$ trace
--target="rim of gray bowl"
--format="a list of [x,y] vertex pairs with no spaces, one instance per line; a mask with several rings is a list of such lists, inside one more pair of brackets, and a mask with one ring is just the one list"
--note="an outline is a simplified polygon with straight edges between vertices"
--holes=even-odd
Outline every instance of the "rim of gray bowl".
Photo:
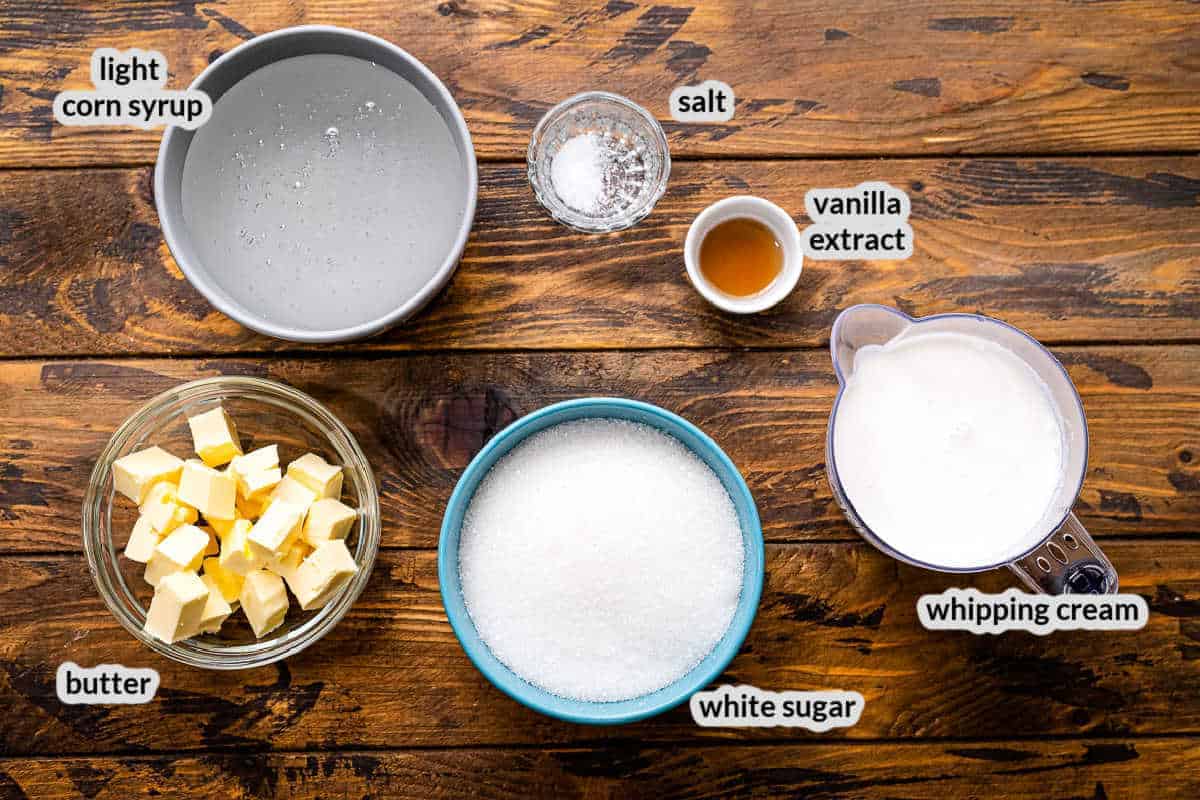
[[[251,330],[272,337],[301,343],[327,343],[370,337],[412,317],[446,286],[461,260],[475,216],[478,191],[478,168],[471,136],[458,104],[440,79],[417,58],[383,38],[352,29],[326,25],[305,25],[281,29],[253,38],[217,58],[192,81],[189,88],[207,91],[215,105],[226,90],[259,68],[293,56],[328,53],[364,58],[396,72],[429,98],[445,120],[461,156],[466,175],[467,203],[454,244],[432,279],[416,295],[385,315],[352,326],[330,330],[310,330],[277,324],[232,300],[209,279],[207,271],[193,252],[182,213],[182,169],[194,132],[175,127],[166,127],[158,152],[154,176],[155,205],[166,244],[186,278],[216,309]],[[307,48],[298,46],[300,39],[312,39]],[[389,60],[369,57],[383,53]],[[395,69],[401,64],[405,71]]]

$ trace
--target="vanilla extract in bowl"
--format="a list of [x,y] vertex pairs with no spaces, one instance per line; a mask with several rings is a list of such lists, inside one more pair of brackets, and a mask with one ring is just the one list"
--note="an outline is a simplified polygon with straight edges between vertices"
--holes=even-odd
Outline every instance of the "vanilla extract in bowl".
[[782,271],[784,260],[782,245],[769,227],[758,220],[746,217],[735,217],[715,225],[705,236],[700,247],[699,268],[704,279],[721,292],[737,297],[747,297],[757,294],[772,284]]

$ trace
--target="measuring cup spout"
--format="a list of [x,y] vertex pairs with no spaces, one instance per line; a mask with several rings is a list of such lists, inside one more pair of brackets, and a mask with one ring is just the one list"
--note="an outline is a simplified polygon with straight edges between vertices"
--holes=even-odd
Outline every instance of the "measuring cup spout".
[[843,385],[854,370],[854,356],[859,348],[869,345],[882,345],[904,332],[914,324],[914,319],[896,309],[876,304],[861,304],[847,308],[838,315],[832,328],[830,345],[832,361],[839,381]]

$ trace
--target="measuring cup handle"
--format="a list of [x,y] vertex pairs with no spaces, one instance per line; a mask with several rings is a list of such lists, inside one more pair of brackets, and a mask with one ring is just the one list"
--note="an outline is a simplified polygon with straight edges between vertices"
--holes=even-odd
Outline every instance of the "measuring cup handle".
[[1072,512],[1063,524],[1043,544],[1020,559],[1009,564],[1009,568],[1029,587],[1038,593],[1055,594],[1110,594],[1118,592],[1118,576],[1113,566]]

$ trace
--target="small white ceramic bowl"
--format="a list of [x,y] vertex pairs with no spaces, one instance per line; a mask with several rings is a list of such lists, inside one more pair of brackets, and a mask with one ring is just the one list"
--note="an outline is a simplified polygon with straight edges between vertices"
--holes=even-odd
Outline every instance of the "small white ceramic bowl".
[[[684,249],[685,264],[689,278],[699,293],[715,306],[727,312],[745,314],[761,312],[779,303],[794,289],[801,273],[803,264],[803,248],[799,230],[790,215],[780,207],[762,198],[746,195],[740,195],[723,199],[711,205],[699,214],[693,222],[686,237]],[[738,218],[752,219],[768,226],[783,249],[783,265],[779,275],[767,287],[752,295],[740,297],[723,292],[710,283],[701,272],[699,261],[701,245],[709,231],[722,222]]]

